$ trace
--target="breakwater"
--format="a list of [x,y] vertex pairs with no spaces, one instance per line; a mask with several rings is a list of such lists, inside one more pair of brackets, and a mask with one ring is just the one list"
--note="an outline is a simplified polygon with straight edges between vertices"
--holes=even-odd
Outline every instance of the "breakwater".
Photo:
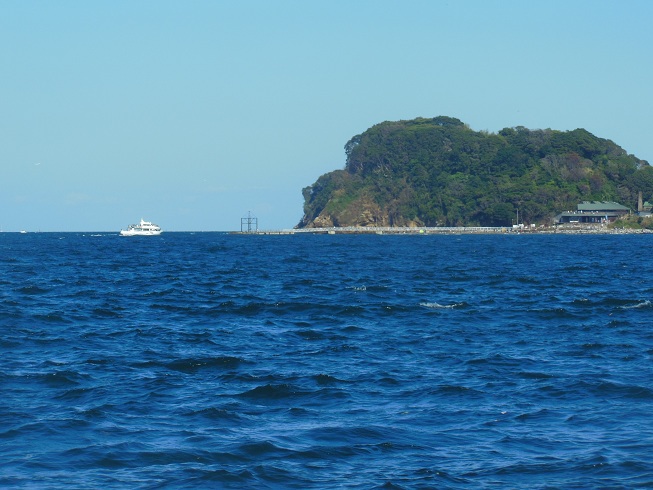
[[653,230],[637,229],[613,228],[601,224],[597,225],[564,225],[545,227],[344,227],[308,228],[273,230],[258,230],[251,232],[235,232],[246,234],[250,233],[276,235],[305,234],[354,234],[401,235],[466,234],[548,234],[634,234],[653,233]]

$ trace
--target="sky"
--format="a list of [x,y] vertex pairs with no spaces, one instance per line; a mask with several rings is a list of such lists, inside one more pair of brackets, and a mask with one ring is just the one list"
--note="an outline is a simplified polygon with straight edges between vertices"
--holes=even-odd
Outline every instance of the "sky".
[[628,153],[653,163],[653,1],[643,0],[139,0],[84,1],[0,0],[0,231],[117,231],[142,218],[157,223],[166,231],[235,231],[250,212],[261,230],[293,228],[303,216],[302,190],[327,172],[344,168],[346,142],[379,122],[441,116],[456,117],[474,129],[495,132],[507,127],[566,130],[584,128],[623,147]]

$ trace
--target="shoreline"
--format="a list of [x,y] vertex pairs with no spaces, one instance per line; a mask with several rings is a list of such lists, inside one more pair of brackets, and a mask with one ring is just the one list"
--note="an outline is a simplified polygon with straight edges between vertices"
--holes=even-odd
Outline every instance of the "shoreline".
[[592,226],[566,226],[562,225],[557,227],[535,228],[483,227],[346,227],[312,228],[273,230],[259,230],[251,232],[234,232],[238,234],[281,235],[306,234],[365,234],[388,235],[439,235],[484,234],[503,234],[510,235],[533,234],[603,234],[607,235],[620,234],[652,234],[653,230],[641,229],[608,228],[604,225]]

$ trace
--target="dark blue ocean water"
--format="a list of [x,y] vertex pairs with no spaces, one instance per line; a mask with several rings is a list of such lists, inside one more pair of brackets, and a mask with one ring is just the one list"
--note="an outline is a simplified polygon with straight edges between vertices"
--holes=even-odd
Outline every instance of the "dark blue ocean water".
[[165,233],[159,237],[120,237],[115,234],[40,233],[27,235],[0,233],[0,486],[10,488],[140,488],[362,488],[559,488],[564,489],[653,487],[653,235],[247,236],[212,233]]

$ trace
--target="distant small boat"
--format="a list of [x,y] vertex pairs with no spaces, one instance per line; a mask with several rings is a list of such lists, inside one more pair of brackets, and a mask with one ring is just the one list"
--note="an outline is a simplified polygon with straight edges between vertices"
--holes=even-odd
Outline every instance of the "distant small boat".
[[139,224],[130,224],[126,230],[121,230],[120,233],[121,236],[150,236],[159,235],[162,233],[162,229],[157,225],[151,222],[145,221],[141,219]]
[[20,230],[21,235],[22,234],[26,234],[28,232],[25,230]]

